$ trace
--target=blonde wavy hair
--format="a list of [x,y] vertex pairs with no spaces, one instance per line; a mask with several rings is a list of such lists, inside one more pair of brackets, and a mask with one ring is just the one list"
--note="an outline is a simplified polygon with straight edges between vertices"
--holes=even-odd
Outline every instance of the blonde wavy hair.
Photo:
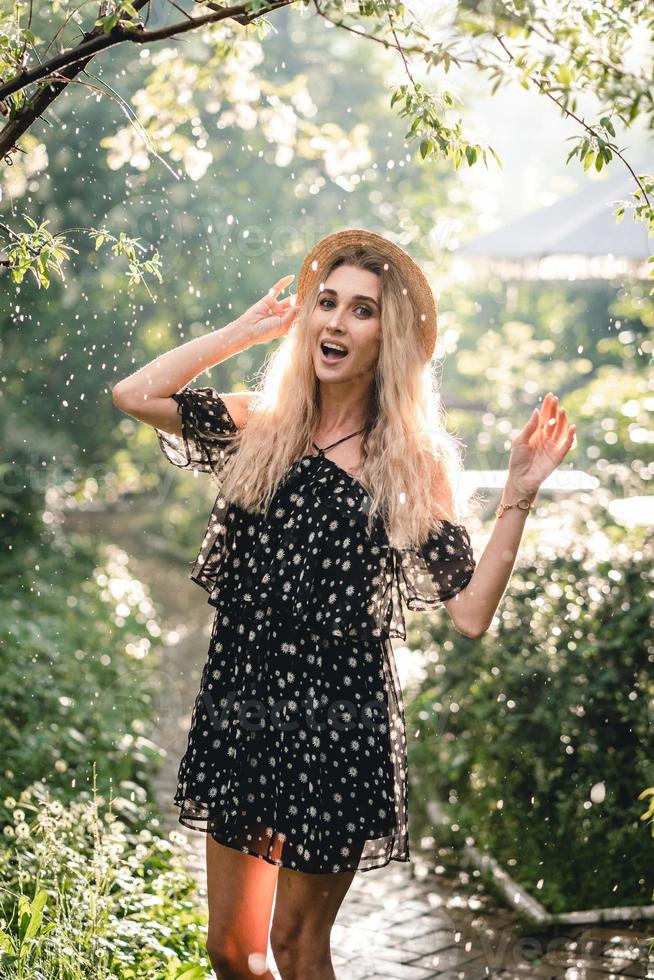
[[312,359],[312,339],[308,325],[322,285],[336,266],[349,265],[374,272],[380,278],[381,344],[368,407],[368,420],[362,438],[362,466],[355,475],[369,495],[368,532],[376,513],[383,519],[390,546],[401,548],[418,547],[432,530],[440,533],[442,518],[458,524],[461,518],[454,495],[463,467],[463,448],[459,439],[447,432],[444,422],[445,414],[439,394],[438,360],[426,361],[419,315],[398,269],[377,249],[358,247],[340,251],[315,277],[291,327],[276,349],[268,355],[255,379],[247,424],[232,437],[236,445],[225,468],[221,485],[223,497],[249,511],[266,513],[281,479],[296,462],[313,451],[311,443],[320,421],[320,390]]

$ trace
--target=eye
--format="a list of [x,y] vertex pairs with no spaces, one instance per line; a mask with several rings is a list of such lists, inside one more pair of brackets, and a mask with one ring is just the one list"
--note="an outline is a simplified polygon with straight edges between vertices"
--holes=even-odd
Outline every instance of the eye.
[[[373,312],[365,305],[359,305],[354,309],[359,310],[363,310],[368,316],[372,316]],[[318,304],[321,307],[323,303],[333,303],[333,301],[327,297],[322,297],[324,298],[319,299]]]

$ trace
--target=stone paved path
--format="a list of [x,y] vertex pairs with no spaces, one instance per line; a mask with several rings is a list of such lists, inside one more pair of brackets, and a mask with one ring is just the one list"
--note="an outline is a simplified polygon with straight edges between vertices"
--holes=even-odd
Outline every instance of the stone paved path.
[[647,969],[644,937],[628,928],[584,927],[573,929],[551,929],[545,934],[520,936],[513,913],[499,907],[485,894],[474,889],[469,882],[434,875],[430,882],[413,879],[408,865],[393,862],[385,868],[357,875],[342,906],[333,931],[333,961],[338,980],[462,980],[534,978],[538,980],[600,980],[654,977],[654,959]]
[[[394,862],[383,868],[357,874],[340,910],[332,935],[333,963],[338,980],[478,980],[484,977],[544,980],[654,980],[654,957],[647,963],[645,934],[626,926],[560,928],[521,937],[513,913],[491,898],[468,872],[455,871],[449,876],[441,867],[437,876],[423,854],[416,867],[421,874],[426,867],[428,878],[412,876],[412,865]],[[144,547],[137,534],[121,542],[131,555],[133,572],[150,586],[154,600],[163,604],[166,648],[155,699],[158,720],[154,738],[167,752],[154,789],[164,817],[163,833],[176,829],[185,839],[187,865],[198,885],[198,905],[206,907],[205,835],[180,827],[173,801],[178,763],[185,749],[190,716],[208,646],[212,612],[203,592],[186,578],[186,571]],[[117,539],[107,527],[105,537]]]

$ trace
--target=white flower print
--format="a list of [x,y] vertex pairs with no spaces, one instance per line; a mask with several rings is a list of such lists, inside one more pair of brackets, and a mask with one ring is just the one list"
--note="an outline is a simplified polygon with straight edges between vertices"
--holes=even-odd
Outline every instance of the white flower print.
[[[216,610],[211,634],[210,669],[203,674],[203,697],[192,714],[188,749],[180,763],[176,800],[189,825],[217,829],[233,847],[285,867],[323,873],[385,865],[391,856],[406,860],[406,744],[400,691],[395,689],[390,635],[403,635],[402,605],[412,596],[435,608],[444,592],[455,592],[474,566],[469,553],[459,562],[465,539],[438,531],[421,550],[391,549],[376,514],[369,527],[364,490],[344,470],[310,453],[288,469],[267,512],[247,513],[218,495],[192,576],[206,589]],[[230,453],[225,435],[237,431],[230,414],[214,389],[185,387],[174,396],[184,423],[184,440],[165,433],[170,461],[190,469],[220,472]],[[240,706],[251,702],[267,708],[248,717],[264,725],[251,728],[237,724]],[[365,838],[368,831],[376,833],[396,816],[390,839]],[[292,725],[273,726],[270,714],[278,701],[277,716]],[[328,719],[329,708],[345,697],[348,703]],[[293,843],[273,853],[266,845],[286,841]]]

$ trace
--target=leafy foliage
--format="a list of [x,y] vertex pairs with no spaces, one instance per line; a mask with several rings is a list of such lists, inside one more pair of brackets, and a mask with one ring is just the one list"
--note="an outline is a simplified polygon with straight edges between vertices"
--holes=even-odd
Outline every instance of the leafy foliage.
[[489,852],[553,912],[647,903],[652,895],[651,842],[642,832],[640,789],[652,784],[654,750],[650,720],[653,690],[651,685],[654,541],[648,532],[611,527],[585,499],[557,508],[555,540],[536,527],[528,528],[511,582],[491,629],[478,640],[471,641],[451,630],[444,617],[427,628],[428,675],[409,708],[409,726],[419,736],[408,739],[422,794],[437,796],[458,828],[457,836]]
[[204,939],[204,922],[193,899],[194,882],[183,868],[175,831],[168,839],[157,834],[161,818],[152,800],[151,779],[158,762],[159,750],[146,736],[153,721],[149,682],[154,663],[146,626],[156,616],[139,583],[132,580],[118,552],[100,555],[88,539],[58,536],[56,549],[39,553],[32,544],[23,555],[26,572],[2,569],[6,587],[1,604],[3,657],[2,696],[6,709],[2,717],[3,770],[0,774],[0,886],[0,978],[59,977],[63,980],[132,980],[139,976],[156,976],[166,980],[200,980],[208,969]]
[[41,781],[9,799],[11,821],[5,824],[5,847],[0,849],[0,878],[4,896],[0,904],[0,979],[23,980],[32,977],[57,977],[66,980],[133,980],[140,976],[155,976],[167,980],[204,980],[208,967],[202,935],[203,922],[192,897],[195,884],[184,867],[176,843],[145,827],[148,811],[138,790],[108,800],[95,792],[91,799],[55,800]]
[[[130,125],[108,140],[138,156],[135,138],[142,143],[141,166],[148,166],[151,154],[165,167],[169,166],[155,145],[164,138],[165,152],[175,161],[185,156],[194,172],[203,172],[210,160],[192,92],[211,91],[213,104],[239,101],[230,68],[243,57],[261,61],[261,45],[274,30],[275,19],[291,11],[318,17],[364,46],[376,43],[395,54],[408,80],[391,87],[390,105],[411,121],[405,140],[418,140],[419,158],[473,164],[491,156],[501,165],[497,152],[467,135],[452,91],[428,85],[428,74],[471,66],[489,80],[491,94],[509,83],[532,88],[552,102],[578,129],[566,162],[576,159],[585,170],[594,165],[598,171],[616,159],[631,172],[635,186],[630,199],[616,202],[618,220],[627,212],[654,231],[654,176],[635,173],[620,145],[622,133],[641,117],[654,129],[654,98],[651,85],[651,55],[644,52],[635,68],[629,55],[633,37],[654,29],[650,4],[625,0],[570,0],[540,5],[523,0],[487,4],[472,0],[458,5],[447,20],[437,10],[426,27],[400,0],[368,0],[353,7],[340,0],[305,0],[299,5],[288,0],[252,0],[243,7],[216,6],[204,15],[148,30],[149,0],[121,0],[105,5],[80,42],[70,26],[84,25],[84,15],[61,0],[52,9],[63,18],[55,33],[64,41],[60,55],[48,56],[53,18],[27,7],[27,0],[22,0],[0,16],[5,32],[0,49],[0,107],[9,120],[0,136],[0,157],[8,163],[43,112],[73,81],[118,102]],[[155,67],[143,90],[136,92],[133,109],[102,79],[100,86],[77,76],[98,53],[123,46]],[[61,261],[67,256],[57,235],[57,257],[40,227],[28,240],[5,224],[1,229],[11,247],[2,259],[17,283],[32,265],[39,285],[46,285],[52,272],[61,273]],[[144,46],[189,33],[197,35],[188,57],[175,48],[172,76],[164,80],[156,69],[159,53]],[[269,92],[286,113],[294,114],[289,93],[270,85]],[[251,110],[240,118],[244,129],[251,128],[252,116],[263,121],[266,109]],[[184,78],[189,97],[170,99],[178,78]],[[130,284],[145,282],[140,269],[130,265]],[[192,121],[193,141],[177,130]],[[579,103],[595,105],[582,114]],[[159,274],[156,267],[142,270]]]

